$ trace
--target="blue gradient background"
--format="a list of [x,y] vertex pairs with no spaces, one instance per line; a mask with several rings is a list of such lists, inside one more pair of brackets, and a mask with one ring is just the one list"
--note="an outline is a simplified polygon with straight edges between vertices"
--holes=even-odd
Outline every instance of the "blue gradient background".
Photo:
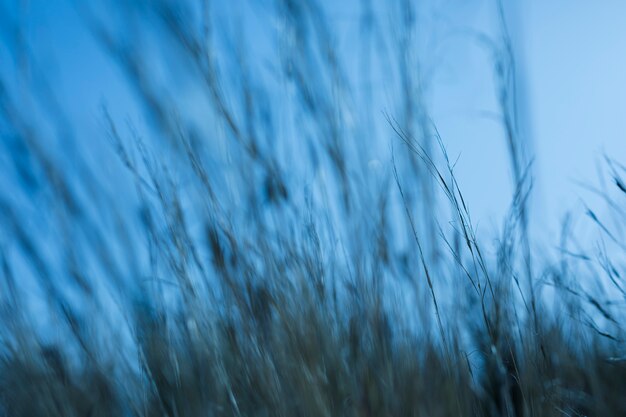
[[[582,200],[592,205],[600,201],[578,183],[596,184],[598,167],[604,154],[621,161],[626,160],[626,55],[622,54],[626,37],[626,4],[619,1],[592,2],[557,0],[505,1],[506,16],[521,70],[518,75],[524,88],[521,97],[525,133],[531,140],[530,153],[534,158],[534,195],[531,224],[537,235],[551,243],[566,210],[581,214]],[[497,29],[494,3],[489,1],[452,1],[427,1],[423,32],[431,35],[426,50],[421,52],[426,66],[434,68],[426,97],[433,118],[453,159],[460,155],[456,173],[480,232],[496,230],[511,201],[512,188],[502,128],[485,114],[496,111],[490,56],[486,51],[462,33],[471,30],[494,34]],[[128,85],[119,69],[93,39],[70,1],[21,1],[3,0],[2,10],[20,25],[41,68],[58,95],[60,102],[76,125],[78,138],[94,138],[79,140],[93,159],[86,163],[112,164],[106,142],[94,134],[101,126],[101,103],[113,104],[114,118],[142,120]],[[350,3],[326,2],[324,6],[341,48],[350,46],[358,36],[358,16]],[[237,1],[223,7],[238,11],[230,16],[240,16],[248,36],[254,38],[267,22],[259,4]],[[13,62],[8,53],[10,33],[4,19],[0,19],[4,28],[0,53],[0,71],[19,86],[20,63]],[[379,96],[381,114],[390,107],[383,73],[373,77],[372,94]],[[51,145],[63,149],[62,142]]]

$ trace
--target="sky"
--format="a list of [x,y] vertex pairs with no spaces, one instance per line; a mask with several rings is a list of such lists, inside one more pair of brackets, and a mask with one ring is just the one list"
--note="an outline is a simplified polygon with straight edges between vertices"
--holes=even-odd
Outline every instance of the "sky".
[[623,161],[626,155],[626,56],[619,52],[626,37],[626,28],[620,19],[626,12],[626,4],[618,1],[594,2],[534,1],[527,12],[525,28],[525,64],[527,71],[529,100],[532,104],[532,119],[543,205],[551,221],[565,207],[577,205],[581,198],[588,198],[576,182],[597,183],[597,165],[604,155]]
[[[533,221],[536,228],[547,236],[553,236],[566,212],[572,210],[579,214],[583,201],[600,208],[599,201],[583,189],[579,183],[598,185],[598,164],[602,165],[603,154],[622,161],[626,154],[626,57],[619,52],[626,35],[626,26],[620,21],[626,10],[624,2],[536,1],[505,2],[508,8],[507,18],[521,70],[518,74],[524,87],[523,105],[534,165],[534,192]],[[501,217],[508,204],[510,182],[506,172],[506,158],[498,127],[489,119],[476,117],[477,111],[492,108],[488,84],[491,76],[483,55],[470,49],[456,54],[459,62],[451,64],[451,73],[441,81],[443,94],[437,101],[440,127],[447,144],[462,155],[458,166],[459,177],[470,199],[474,216],[485,224]],[[480,28],[489,27],[486,9],[491,10],[490,2],[482,2],[484,6],[460,17],[467,24]],[[462,49],[460,44],[451,50]]]
[[[562,216],[570,209],[580,212],[583,200],[599,206],[600,201],[581,187],[580,182],[596,185],[599,165],[604,154],[623,162],[626,158],[626,55],[621,53],[626,33],[623,17],[626,13],[626,3],[618,1],[591,2],[579,0],[517,0],[506,3],[506,19],[513,41],[520,77],[523,118],[533,160],[534,195],[532,224],[540,237],[550,240],[559,229]],[[481,230],[496,231],[510,204],[512,190],[506,150],[501,127],[485,114],[494,110],[493,66],[488,52],[462,34],[469,29],[493,34],[497,27],[493,2],[484,0],[439,0],[430,2],[423,31],[432,35],[433,41],[424,46],[425,63],[434,65],[435,71],[427,96],[433,118],[451,155],[459,157],[456,172],[475,220]],[[6,0],[0,3],[5,10],[12,10],[32,43],[33,52],[68,112],[85,137],[101,124],[101,103],[116,103],[115,110],[119,118],[132,117],[139,111],[133,105],[132,95],[120,71],[94,41],[69,1],[63,0],[53,2],[40,0],[20,2]],[[337,35],[339,45],[348,48],[356,35],[354,11],[346,3],[322,2],[330,17],[330,27]],[[265,18],[251,7],[252,12],[240,12],[248,24],[247,33],[254,36]],[[83,141],[92,164],[99,161],[101,141]],[[381,117],[390,106],[383,98],[380,102]],[[10,67],[0,62],[0,71],[11,73]],[[9,60],[4,50],[0,46],[0,59]],[[384,80],[373,88],[385,89]]]

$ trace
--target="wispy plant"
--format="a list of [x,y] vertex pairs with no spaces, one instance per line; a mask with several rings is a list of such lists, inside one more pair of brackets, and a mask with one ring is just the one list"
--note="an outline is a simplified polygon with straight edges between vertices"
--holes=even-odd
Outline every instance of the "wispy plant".
[[[532,167],[517,124],[515,66],[511,41],[505,31],[499,41],[483,38],[495,50],[495,80],[515,191],[493,256],[480,240],[444,141],[428,111],[427,82],[420,65],[417,4],[401,1],[390,6],[362,1],[363,56],[339,46],[337,28],[325,5],[312,0],[260,2],[248,8],[231,24],[228,4],[159,1],[75,3],[74,7],[95,42],[116,65],[132,93],[129,103],[113,101],[102,104],[97,132],[84,132],[57,96],[12,13],[0,13],[1,34],[16,65],[11,75],[0,72],[0,231],[0,415],[15,416],[392,416],[440,415],[505,416],[624,415],[626,364],[621,321],[626,285],[623,279],[625,167],[612,158],[605,161],[611,186],[600,190],[610,210],[606,218],[589,208],[588,219],[599,231],[596,254],[580,249],[570,222],[564,222],[558,258],[547,259],[535,249],[529,232]],[[394,101],[380,113],[380,94],[358,83],[386,72]],[[246,23],[263,23],[251,11],[272,19],[261,31],[245,35]],[[352,62],[366,62],[364,77],[353,77]]]

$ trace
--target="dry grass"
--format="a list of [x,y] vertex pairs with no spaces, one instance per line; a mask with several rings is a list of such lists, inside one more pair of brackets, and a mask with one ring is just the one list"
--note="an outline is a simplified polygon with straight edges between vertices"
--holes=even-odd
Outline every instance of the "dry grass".
[[[480,243],[442,140],[421,99],[421,79],[412,72],[411,50],[415,21],[402,18],[395,33],[381,35],[375,10],[364,22],[364,43],[379,41],[399,74],[398,107],[372,121],[379,111],[356,103],[371,93],[358,91],[344,67],[346,58],[335,46],[333,28],[316,2],[278,1],[271,9],[280,23],[272,78],[262,71],[254,50],[224,48],[211,6],[196,10],[163,0],[150,3],[115,2],[115,15],[109,19],[80,4],[76,9],[94,37],[122,71],[147,125],[121,122],[114,102],[104,108],[97,137],[109,139],[105,152],[91,164],[90,150],[102,151],[101,142],[80,131],[55,98],[28,47],[16,48],[31,68],[29,96],[38,110],[30,112],[7,79],[0,76],[0,125],[4,188],[0,195],[0,324],[0,415],[13,416],[609,416],[626,415],[626,363],[621,303],[613,295],[623,296],[625,167],[607,159],[608,173],[614,184],[599,191],[609,203],[609,219],[588,211],[600,234],[598,253],[581,252],[567,221],[559,244],[562,255],[552,260],[537,256],[529,231],[530,166],[516,120],[514,59],[507,35],[489,42],[497,59],[496,83],[515,191],[496,251]],[[371,173],[363,140],[380,141],[377,129],[383,129],[383,143],[393,149],[379,176]],[[401,18],[415,13],[408,1],[397,12]],[[165,75],[149,69],[166,63],[172,67]],[[133,27],[132,34],[117,30],[114,22]]]

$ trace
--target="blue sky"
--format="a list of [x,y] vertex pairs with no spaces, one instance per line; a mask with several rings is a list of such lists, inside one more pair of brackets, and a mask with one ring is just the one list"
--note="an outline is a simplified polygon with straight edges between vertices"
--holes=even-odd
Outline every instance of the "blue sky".
[[[531,153],[534,157],[535,194],[533,223],[540,235],[551,241],[565,210],[581,208],[580,199],[599,205],[599,201],[583,190],[577,181],[597,184],[597,167],[604,153],[622,162],[626,154],[626,58],[621,52],[626,34],[623,18],[626,13],[626,4],[618,1],[595,2],[555,0],[506,2],[507,18],[517,56],[523,90],[522,101],[527,132],[532,139]],[[489,53],[462,34],[469,29],[493,35],[497,32],[494,2],[481,0],[463,1],[426,1],[420,31],[428,38],[420,52],[426,67],[436,68],[427,96],[431,114],[452,156],[460,155],[457,172],[475,221],[486,231],[496,230],[509,205],[512,191],[506,151],[501,128],[484,114],[495,109],[492,68]],[[19,2],[3,1],[3,8],[15,12],[40,66],[79,130],[78,137],[85,138],[101,124],[100,104],[113,103],[117,119],[141,119],[122,73],[94,41],[69,1],[37,1]],[[357,34],[357,15],[347,2],[342,6],[329,2],[324,4],[340,48],[348,48]],[[265,25],[276,24],[263,15],[261,3],[240,1],[227,6],[231,30],[237,27],[237,17],[243,18],[247,35],[255,38]],[[378,112],[393,111],[393,94],[387,91],[383,75],[372,86],[381,98]],[[103,140],[79,140],[93,162],[108,163],[100,158]],[[16,78],[14,65],[0,63],[0,70]],[[8,62],[8,54],[1,47],[0,58]],[[239,3],[247,6],[232,14]]]
[[626,153],[626,57],[619,52],[626,37],[626,28],[621,21],[626,11],[626,4],[617,1],[587,2],[547,1],[549,2],[534,2],[528,10],[524,30],[524,48],[537,158],[541,185],[541,196],[547,213],[557,213],[565,207],[574,205],[583,194],[574,181],[586,181],[597,183],[596,168],[604,153],[610,157],[623,161]]

